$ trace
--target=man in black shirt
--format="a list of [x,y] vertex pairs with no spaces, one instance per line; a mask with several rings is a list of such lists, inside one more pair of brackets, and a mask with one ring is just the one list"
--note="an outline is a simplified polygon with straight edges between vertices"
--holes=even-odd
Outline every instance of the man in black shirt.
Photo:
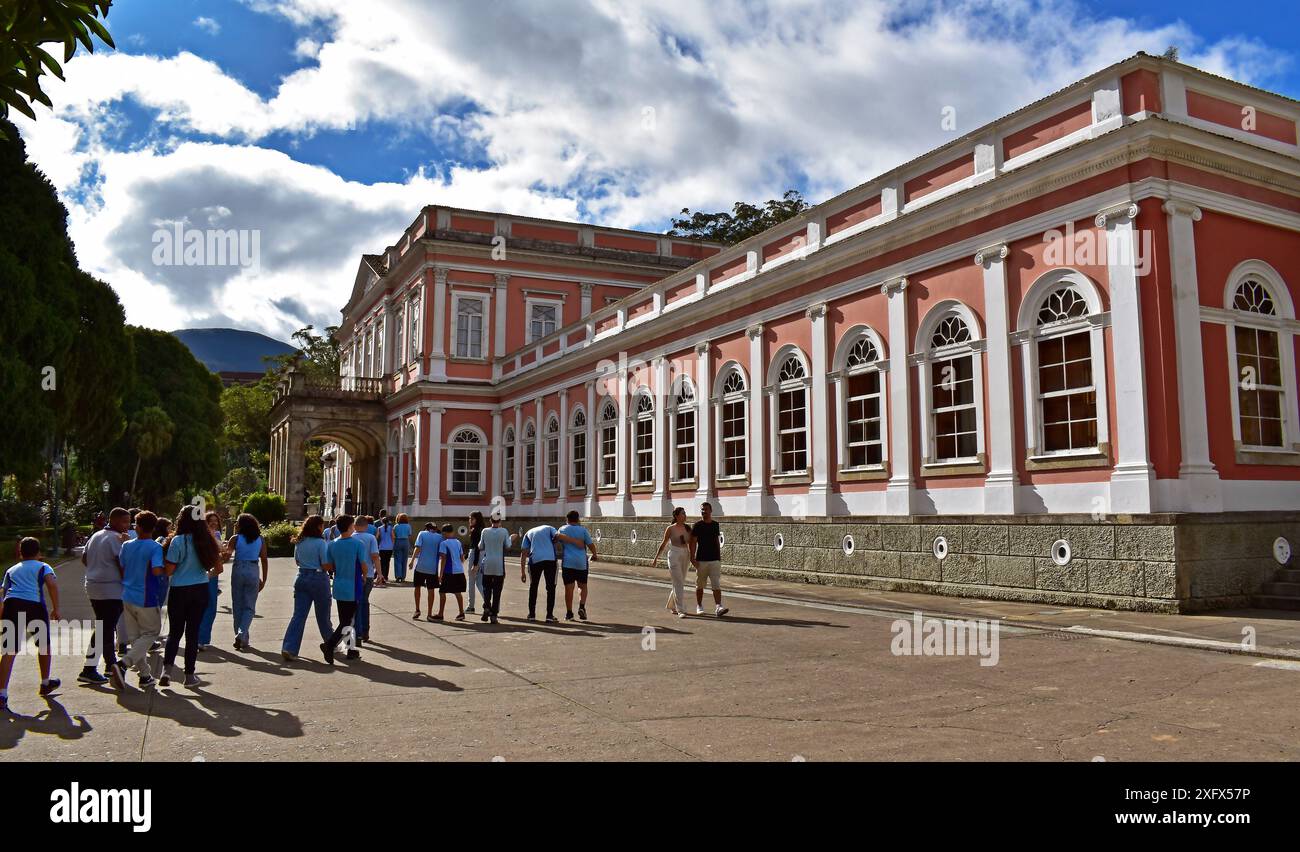
[[701,520],[693,524],[690,541],[691,562],[697,572],[697,586],[696,590],[697,606],[696,615],[704,614],[702,603],[706,581],[711,581],[715,607],[715,616],[723,616],[730,610],[722,604],[722,594],[720,586],[721,570],[721,536],[719,524],[712,519],[712,505],[706,502],[701,505]]

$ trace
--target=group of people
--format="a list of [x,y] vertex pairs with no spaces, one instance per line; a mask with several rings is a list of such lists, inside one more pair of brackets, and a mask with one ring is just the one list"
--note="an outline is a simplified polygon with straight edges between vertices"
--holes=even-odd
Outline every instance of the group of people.
[[[115,508],[87,542],[81,558],[85,568],[85,588],[96,622],[78,681],[124,689],[129,672],[135,670],[139,689],[170,685],[183,639],[183,685],[198,686],[197,655],[211,646],[222,572],[229,561],[235,650],[249,651],[252,622],[269,573],[268,550],[256,517],[246,513],[238,516],[232,536],[222,540],[220,515],[186,505],[172,522],[146,510]],[[319,513],[306,519],[295,542],[294,610],[280,646],[286,663],[298,657],[308,618],[314,611],[323,658],[332,665],[339,650],[354,660],[370,637],[370,597],[372,588],[405,583],[410,567],[415,601],[414,620],[444,621],[448,597],[456,598],[456,621],[465,621],[481,598],[481,622],[499,623],[508,551],[514,541],[498,517],[471,512],[463,542],[451,525],[428,524],[412,539],[412,526],[406,513],[391,519],[384,511],[379,518],[339,514],[329,526]],[[545,622],[556,623],[557,573],[564,586],[565,619],[587,621],[589,563],[598,559],[595,542],[575,511],[561,528],[541,524],[526,531],[520,542],[520,582],[529,584],[527,618],[536,621],[540,587],[545,584]],[[23,636],[60,617],[57,579],[51,566],[41,560],[40,541],[26,537],[19,543],[19,562],[7,570],[0,588],[5,645],[0,661],[0,710],[7,708],[7,685]],[[655,568],[666,547],[672,587],[666,607],[678,617],[686,617],[685,581],[689,568],[697,570],[696,615],[703,615],[703,589],[711,583],[716,617],[727,614],[720,586],[721,532],[706,502],[700,520],[688,526],[685,509],[676,509],[651,566]],[[38,650],[42,696],[57,690],[47,644]],[[162,650],[162,670],[155,675],[148,653]],[[163,608],[169,625],[163,637]],[[421,609],[422,592],[427,593],[426,609]]]

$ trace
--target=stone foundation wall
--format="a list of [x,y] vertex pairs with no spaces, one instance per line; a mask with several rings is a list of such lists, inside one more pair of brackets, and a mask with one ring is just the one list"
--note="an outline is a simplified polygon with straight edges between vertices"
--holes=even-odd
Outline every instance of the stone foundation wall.
[[[1279,567],[1273,557],[1273,541],[1281,535],[1300,547],[1300,513],[1232,513],[1217,515],[1112,516],[1097,522],[1088,516],[854,518],[850,519],[718,518],[724,534],[723,567],[726,574],[878,589],[1147,611],[1184,612],[1247,605]],[[632,564],[649,564],[663,536],[662,520],[585,519],[602,557]],[[1064,566],[1053,560],[1053,545],[1067,541],[1071,556]],[[946,539],[947,553],[941,560],[933,552],[936,538]],[[853,552],[845,554],[844,537],[853,536]]]

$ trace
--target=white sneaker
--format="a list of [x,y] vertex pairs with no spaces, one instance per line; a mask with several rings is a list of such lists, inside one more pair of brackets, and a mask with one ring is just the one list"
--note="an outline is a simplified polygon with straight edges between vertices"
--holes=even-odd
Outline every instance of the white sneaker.
[[729,610],[728,608],[723,606],[719,604],[715,608],[715,616],[719,617],[725,615]]
[[704,609],[700,606],[697,605],[696,611],[696,615],[704,615],[705,613]]

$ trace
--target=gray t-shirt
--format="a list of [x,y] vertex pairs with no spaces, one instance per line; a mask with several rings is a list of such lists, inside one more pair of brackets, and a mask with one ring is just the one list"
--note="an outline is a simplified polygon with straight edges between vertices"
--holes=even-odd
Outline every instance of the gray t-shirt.
[[104,528],[95,533],[87,543],[85,550],[86,563],[85,578],[85,585],[88,598],[95,600],[120,600],[123,594],[122,575],[119,559],[122,546],[118,533],[109,528]]
[[490,527],[483,530],[480,538],[479,547],[481,555],[480,567],[483,575],[490,576],[505,576],[505,551],[509,538],[509,532],[503,527]]

